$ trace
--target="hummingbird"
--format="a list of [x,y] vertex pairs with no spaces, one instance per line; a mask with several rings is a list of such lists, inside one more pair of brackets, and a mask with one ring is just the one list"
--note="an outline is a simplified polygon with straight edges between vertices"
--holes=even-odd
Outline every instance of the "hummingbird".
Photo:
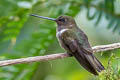
[[60,45],[70,56],[74,56],[81,65],[84,68],[89,72],[90,72],[95,75],[98,75],[98,72],[102,72],[100,71],[105,70],[104,66],[101,63],[93,54],[93,51],[89,43],[87,35],[78,27],[74,19],[70,16],[66,16],[64,15],[60,16],[57,18],[56,19],[52,18],[45,17],[33,14],[30,15],[32,16],[45,19],[51,20],[57,23],[56,36],[58,40]]

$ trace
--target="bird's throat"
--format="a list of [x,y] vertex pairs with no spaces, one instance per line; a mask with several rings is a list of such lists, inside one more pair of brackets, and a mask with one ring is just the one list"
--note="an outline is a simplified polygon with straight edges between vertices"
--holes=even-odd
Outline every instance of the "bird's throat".
[[70,29],[62,29],[58,31],[57,34],[57,35],[61,35]]

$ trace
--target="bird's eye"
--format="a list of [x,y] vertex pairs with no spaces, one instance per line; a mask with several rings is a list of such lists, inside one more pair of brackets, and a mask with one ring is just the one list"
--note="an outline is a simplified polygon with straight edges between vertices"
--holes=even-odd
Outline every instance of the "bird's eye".
[[63,18],[59,19],[59,21],[63,22],[67,21]]

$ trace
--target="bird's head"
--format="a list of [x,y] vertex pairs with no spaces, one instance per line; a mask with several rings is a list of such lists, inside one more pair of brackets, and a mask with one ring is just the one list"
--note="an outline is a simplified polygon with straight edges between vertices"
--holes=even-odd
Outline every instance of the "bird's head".
[[74,25],[75,24],[75,20],[70,16],[60,16],[55,20],[59,27],[60,26],[67,26]]

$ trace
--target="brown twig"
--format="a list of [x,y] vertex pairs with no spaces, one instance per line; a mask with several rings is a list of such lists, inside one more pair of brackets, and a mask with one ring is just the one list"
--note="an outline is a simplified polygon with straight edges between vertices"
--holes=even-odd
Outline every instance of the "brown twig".
[[[8,60],[0,61],[0,66],[4,66],[18,64],[28,63],[41,61],[45,61],[59,59],[63,58],[70,57],[68,54],[64,53],[56,53],[58,54],[53,54],[42,56],[29,57],[25,58],[15,59]],[[101,52],[105,51],[112,50],[120,48],[120,43],[113,43],[115,44],[101,45],[93,47],[92,48],[94,53],[97,52]]]

